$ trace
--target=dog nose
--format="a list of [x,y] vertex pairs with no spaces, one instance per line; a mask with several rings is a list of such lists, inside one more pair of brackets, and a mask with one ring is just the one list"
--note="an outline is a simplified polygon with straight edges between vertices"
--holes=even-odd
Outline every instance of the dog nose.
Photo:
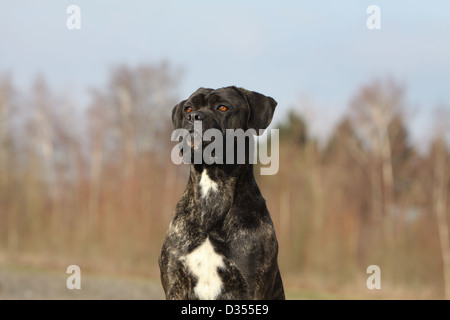
[[190,113],[187,115],[187,120],[191,122],[198,121],[202,121],[204,119],[204,115],[203,112],[199,111],[195,111]]

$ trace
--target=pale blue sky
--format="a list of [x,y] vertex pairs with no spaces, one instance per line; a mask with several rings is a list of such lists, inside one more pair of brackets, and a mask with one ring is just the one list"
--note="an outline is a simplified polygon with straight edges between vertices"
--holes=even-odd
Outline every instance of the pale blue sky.
[[[407,85],[411,127],[416,141],[429,138],[431,128],[431,115],[438,104],[445,104],[450,110],[450,0],[422,1],[361,1],[173,1],[17,0],[0,3],[0,72],[10,72],[19,87],[29,88],[37,73],[43,74],[55,90],[70,92],[77,101],[87,101],[87,87],[101,87],[106,81],[110,67],[121,64],[156,63],[164,59],[184,70],[180,88],[181,97],[186,96],[201,86],[214,87],[237,85],[272,96],[280,103],[274,121],[279,121],[288,109],[295,106],[303,111],[312,119],[314,132],[327,132],[342,113],[359,87],[374,78],[391,75]],[[73,3],[81,8],[81,30],[67,30],[66,25],[66,8]],[[377,4],[381,10],[381,30],[367,30],[367,6]]]

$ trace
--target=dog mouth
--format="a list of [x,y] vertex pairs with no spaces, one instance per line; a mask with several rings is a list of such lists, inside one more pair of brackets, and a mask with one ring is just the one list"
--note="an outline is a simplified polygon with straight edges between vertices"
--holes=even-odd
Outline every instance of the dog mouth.
[[216,137],[214,135],[210,138],[205,138],[205,132],[209,129],[217,130],[221,133],[221,137],[223,134],[223,130],[213,127],[202,130],[202,128],[198,128],[192,127],[188,129],[188,132],[184,137],[185,142],[187,146],[189,146],[192,150],[196,151],[204,148],[215,141]]
[[[222,156],[223,152],[222,147],[218,148],[221,150],[216,150],[216,148],[212,148],[207,152],[205,152],[207,147],[212,144],[216,141],[216,137],[214,136],[209,139],[205,139],[204,134],[199,131],[191,130],[184,136],[184,143],[187,149],[184,150],[187,151],[184,155],[192,159],[189,161],[195,161],[195,158],[198,157],[202,159],[202,164],[205,160],[208,162],[215,162],[219,161],[221,163]],[[183,155],[184,151],[181,151],[182,156]],[[202,156],[198,156],[199,153]]]
[[202,147],[203,143],[203,134],[195,131],[193,131],[186,137],[187,145],[194,150],[198,150]]
[[218,126],[205,125],[204,123],[191,123],[185,127],[183,131],[179,132],[180,134],[177,139],[181,138],[182,142],[179,146],[180,152],[180,156],[183,157],[185,163],[208,164],[219,163],[223,163],[224,159],[225,134],[223,129],[219,129]]

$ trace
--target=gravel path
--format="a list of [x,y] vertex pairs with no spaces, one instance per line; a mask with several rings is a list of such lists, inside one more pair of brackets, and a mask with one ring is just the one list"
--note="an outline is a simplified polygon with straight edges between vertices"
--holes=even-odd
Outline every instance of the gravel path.
[[32,269],[33,270],[2,267],[0,265],[0,300],[9,299],[147,299],[164,299],[164,294],[159,279],[131,278],[122,278],[106,276],[87,275],[81,274],[81,289],[77,289],[69,290],[66,285],[66,281],[70,274],[52,272]]

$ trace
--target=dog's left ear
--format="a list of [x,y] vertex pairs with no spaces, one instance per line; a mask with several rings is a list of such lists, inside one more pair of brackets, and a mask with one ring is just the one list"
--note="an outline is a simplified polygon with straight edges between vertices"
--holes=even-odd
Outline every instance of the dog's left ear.
[[181,128],[182,119],[183,115],[183,109],[184,103],[188,100],[184,100],[182,101],[173,107],[172,112],[172,122],[175,130]]
[[259,130],[267,128],[271,122],[277,103],[273,98],[264,95],[257,92],[250,91],[242,88],[238,88],[245,98],[248,104],[249,108],[249,114],[247,122],[248,127],[256,130],[257,135],[259,135]]

